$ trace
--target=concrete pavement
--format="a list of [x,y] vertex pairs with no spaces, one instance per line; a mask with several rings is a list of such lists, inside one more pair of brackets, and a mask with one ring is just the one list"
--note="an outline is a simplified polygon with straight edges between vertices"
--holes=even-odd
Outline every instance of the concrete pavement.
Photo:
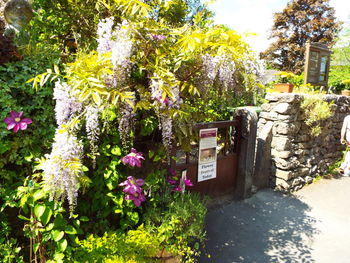
[[245,200],[232,202],[209,212],[206,223],[207,236],[206,251],[200,258],[199,263],[212,263],[255,262],[259,263],[272,262],[305,262],[328,263],[350,263],[350,177],[342,177],[337,179],[324,179],[305,187],[292,195],[287,195],[268,189],[260,191],[250,198]]

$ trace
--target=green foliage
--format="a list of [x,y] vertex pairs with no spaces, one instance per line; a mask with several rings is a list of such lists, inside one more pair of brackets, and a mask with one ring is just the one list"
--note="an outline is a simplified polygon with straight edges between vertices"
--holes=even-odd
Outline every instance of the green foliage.
[[350,66],[348,65],[335,65],[330,67],[329,78],[329,86],[334,87],[336,91],[340,91],[346,89],[346,86],[342,81],[349,78],[350,74]]
[[321,125],[320,127],[321,122],[327,119],[332,116],[331,106],[332,104],[331,102],[327,102],[322,99],[319,95],[307,95],[309,96],[305,96],[304,100],[301,105],[302,110],[303,109],[306,118],[305,123],[309,126],[311,130],[310,134],[313,136],[318,136],[321,132]]
[[6,263],[24,263],[22,255],[20,254],[21,250],[21,247],[17,245],[16,239],[10,237],[11,232],[11,228],[9,224],[8,219],[5,214],[3,209],[4,207],[3,205],[1,210],[0,217],[0,261]]
[[[19,208],[24,212],[18,217],[26,222],[24,226],[24,234],[31,240],[31,244],[30,248],[33,252],[34,258],[38,257],[42,259],[46,257],[52,258],[53,262],[64,262],[63,259],[66,253],[69,253],[71,249],[70,244],[74,242],[76,236],[83,233],[80,227],[81,221],[89,220],[85,217],[80,217],[77,215],[71,215],[69,219],[65,219],[67,213],[62,203],[55,203],[52,201],[48,200],[48,193],[36,183],[31,180],[27,180],[27,185],[18,188],[17,193],[17,197],[19,200]],[[35,181],[38,175],[33,175]],[[50,251],[45,255],[46,250]]]
[[313,1],[305,0],[291,0],[283,10],[274,14],[274,24],[272,28],[270,38],[275,40],[268,49],[261,54],[261,58],[265,59],[275,67],[280,70],[289,71],[299,74],[303,71],[305,49],[306,41],[325,43],[330,46],[334,44],[336,35],[340,28],[340,23],[336,21],[334,13],[334,8],[329,5],[329,0],[317,0]]
[[149,262],[158,262],[155,258],[160,248],[160,242],[156,236],[146,231],[142,225],[135,230],[130,230],[125,234],[121,232],[112,232],[106,233],[101,237],[91,235],[84,240],[77,241],[77,248],[75,248],[72,254],[71,262],[77,262],[81,263],[86,262],[92,262],[96,263],[109,262],[129,263],[134,262],[144,263]]
[[16,243],[16,240],[12,238],[7,240],[4,238],[0,238],[0,258],[1,262],[6,263],[22,263],[26,262],[22,259],[24,258],[18,253],[21,251],[21,247],[18,247]]
[[54,60],[41,57],[27,57],[20,62],[10,63],[0,67],[0,120],[5,119],[11,110],[23,111],[25,116],[31,118],[34,122],[24,131],[20,131],[16,134],[11,131],[7,131],[5,122],[1,122],[0,141],[0,173],[3,183],[8,180],[10,182],[16,181],[23,176],[31,173],[31,166],[30,162],[44,153],[50,146],[54,130],[54,116],[52,96],[52,86],[47,85],[38,91],[33,90],[30,84],[26,84],[26,81],[45,69]]
[[96,48],[96,30],[99,20],[111,16],[115,17],[117,21],[121,21],[122,17],[132,20],[136,20],[142,17],[147,17],[151,16],[154,21],[159,22],[163,21],[167,24],[178,26],[190,21],[200,12],[202,19],[209,18],[212,14],[197,0],[183,0],[167,1],[149,0],[145,1],[131,0],[101,0],[93,1],[77,0],[73,1],[63,0],[54,1],[42,0],[33,0],[32,5],[36,13],[30,24],[31,38],[31,43],[40,46],[51,45],[63,51],[68,51],[68,46],[69,40],[75,42],[80,49],[89,50]]
[[203,200],[199,195],[190,193],[180,194],[182,193],[174,193],[174,195],[168,195],[158,196],[159,200],[148,205],[144,215],[146,227],[148,229],[157,235],[161,243],[166,249],[172,253],[183,256],[189,262],[193,261],[193,256],[199,254],[198,248],[204,241],[205,234],[203,231],[206,208],[203,204]]

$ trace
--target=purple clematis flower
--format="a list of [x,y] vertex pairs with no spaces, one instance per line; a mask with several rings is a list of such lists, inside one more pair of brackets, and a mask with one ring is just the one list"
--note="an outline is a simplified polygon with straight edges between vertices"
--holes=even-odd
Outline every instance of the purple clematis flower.
[[134,202],[135,206],[139,207],[143,201],[147,200],[146,199],[143,193],[137,193],[133,195],[127,195],[125,196],[125,200],[132,200]]
[[173,188],[173,191],[182,192],[183,190],[184,189],[179,186],[177,186]]
[[144,160],[144,158],[141,152],[137,152],[134,148],[132,148],[130,153],[122,158],[121,161],[122,161],[124,165],[129,164],[129,165],[135,167],[133,166],[141,167],[141,160]]
[[12,130],[16,133],[19,130],[23,130],[27,129],[27,126],[32,123],[32,120],[28,118],[24,118],[23,116],[23,112],[10,111],[10,117],[5,118],[4,121],[7,125],[7,129],[9,130],[14,129]]
[[119,184],[119,186],[124,186],[123,192],[126,193],[125,200],[133,200],[135,206],[139,207],[143,201],[147,200],[146,199],[143,193],[143,191],[141,187],[144,183],[144,180],[142,179],[136,179],[132,176],[129,176],[125,181]]
[[189,180],[191,179],[189,179],[185,176],[183,180],[185,186],[193,186],[192,182]]

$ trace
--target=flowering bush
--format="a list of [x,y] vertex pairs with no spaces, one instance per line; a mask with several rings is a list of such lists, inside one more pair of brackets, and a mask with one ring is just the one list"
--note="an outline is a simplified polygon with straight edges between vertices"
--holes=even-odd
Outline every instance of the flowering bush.
[[[22,219],[27,221],[25,229],[31,241],[34,256],[59,262],[70,257],[72,241],[79,234],[84,239],[88,233],[101,235],[110,230],[119,233],[127,233],[144,225],[148,232],[156,235],[161,248],[183,256],[189,260],[198,252],[197,242],[204,240],[203,225],[206,210],[199,197],[185,191],[193,185],[185,176],[179,176],[172,171],[167,175],[172,146],[179,146],[187,150],[196,136],[192,132],[192,124],[196,122],[220,120],[227,118],[226,106],[236,106],[240,103],[251,103],[260,70],[248,46],[237,33],[222,26],[211,25],[202,12],[193,16],[192,23],[185,23],[166,11],[165,5],[174,5],[175,1],[160,4],[159,11],[155,12],[152,5],[136,0],[130,1],[118,0],[116,5],[106,7],[110,13],[120,13],[115,17],[104,15],[96,25],[96,50],[79,52],[66,60],[71,61],[60,68],[56,66],[31,79],[37,92],[42,92],[44,83],[53,82],[52,95],[55,106],[49,109],[57,128],[50,136],[51,146],[37,161],[34,174],[26,179],[22,188],[18,188],[17,195],[20,200],[17,205],[23,212]],[[35,131],[38,115],[24,109],[25,114],[33,119],[33,124],[24,132]],[[21,126],[24,119],[17,120],[17,115],[7,120],[6,124]]]

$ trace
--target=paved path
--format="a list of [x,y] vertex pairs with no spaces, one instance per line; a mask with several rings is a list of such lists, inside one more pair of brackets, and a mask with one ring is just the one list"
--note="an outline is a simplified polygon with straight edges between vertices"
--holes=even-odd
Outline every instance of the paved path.
[[271,190],[261,190],[251,198],[241,201],[232,202],[208,213],[207,221],[207,234],[206,251],[211,257],[203,254],[199,261],[201,263],[210,263],[255,262],[259,263],[272,262],[297,262],[336,263],[350,263],[350,178],[344,177],[337,179],[324,179],[306,187],[292,195],[287,195]]

